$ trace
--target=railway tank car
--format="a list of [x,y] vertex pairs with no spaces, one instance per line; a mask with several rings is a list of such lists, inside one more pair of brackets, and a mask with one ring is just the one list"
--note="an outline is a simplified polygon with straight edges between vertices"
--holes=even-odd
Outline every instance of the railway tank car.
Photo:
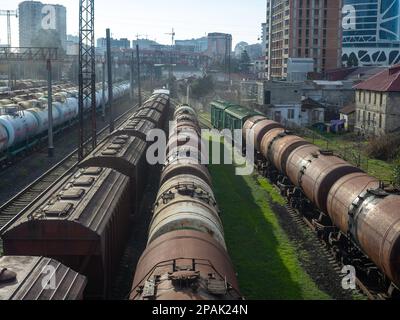
[[[333,244],[339,245],[344,242],[347,252],[342,254],[343,262],[363,261],[357,267],[365,274],[372,276],[376,268],[361,259],[356,255],[361,252],[375,264],[384,275],[383,282],[400,287],[400,195],[394,190],[388,190],[376,179],[369,176],[359,168],[353,166],[330,152],[324,151],[303,139],[290,133],[279,124],[257,116],[247,120],[244,126],[243,138],[246,139],[247,131],[254,135],[256,141],[262,141],[256,150],[259,167],[265,174],[278,184],[288,197],[292,206],[299,208],[304,208],[304,203],[311,203],[321,212],[329,216],[329,221],[322,224],[327,226],[325,236]],[[313,220],[318,223],[322,223],[323,216],[317,217]],[[351,240],[352,246],[358,250],[351,250],[348,245],[349,241],[343,239]],[[261,128],[257,127],[257,123],[262,124]]]
[[[4,104],[0,116],[0,154],[9,152],[14,155],[20,151],[30,147],[34,140],[46,134],[48,127],[47,95],[43,94],[35,99],[30,99],[34,96],[27,95],[12,97],[3,103],[11,101],[12,104]],[[53,96],[53,126],[58,127],[70,126],[72,121],[76,119],[78,115],[78,98],[77,91],[73,88],[67,88],[59,87],[55,92]],[[126,83],[114,84],[114,99],[120,98],[129,91],[130,85]],[[102,97],[102,90],[98,89],[96,93],[96,107],[100,108]],[[84,105],[84,110],[90,109],[90,102]],[[109,93],[105,93],[105,98],[107,103]],[[10,109],[9,106],[16,106]],[[13,110],[9,112],[6,110]]]
[[227,252],[218,207],[212,190],[211,181],[207,168],[199,162],[200,151],[197,143],[190,143],[186,138],[196,135],[200,140],[199,129],[196,118],[192,121],[182,115],[197,115],[191,107],[184,105],[176,109],[173,120],[180,119],[180,123],[173,124],[170,134],[171,139],[176,139],[178,134],[180,139],[186,142],[168,150],[166,156],[167,160],[163,168],[160,187],[154,206],[154,211],[149,230],[148,244],[138,263],[135,274],[130,296],[130,300],[210,300],[237,299],[241,298],[235,272]]
[[[2,234],[4,252],[8,255],[36,255],[54,258],[87,277],[88,283],[85,293],[85,298],[107,298],[110,293],[110,288],[129,233],[130,219],[141,200],[147,175],[146,160],[146,152],[148,145],[145,132],[140,131],[150,127],[142,123],[150,121],[136,118],[137,112],[130,119],[101,143],[79,165],[80,169],[56,182],[43,196],[38,199],[14,221],[8,225]],[[168,112],[169,98],[157,96],[143,105],[153,107],[146,108],[148,115],[156,108],[163,114]],[[159,128],[156,124],[150,122],[151,128]],[[165,125],[160,121],[160,129]],[[131,126],[135,122],[138,126]]]

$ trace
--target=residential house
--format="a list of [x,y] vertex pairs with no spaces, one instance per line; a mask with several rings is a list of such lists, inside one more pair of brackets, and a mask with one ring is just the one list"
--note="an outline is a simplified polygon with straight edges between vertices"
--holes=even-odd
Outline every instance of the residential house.
[[400,130],[400,64],[398,64],[386,69],[363,82],[355,86],[356,118],[355,130],[365,135],[372,135],[377,136],[394,132]]

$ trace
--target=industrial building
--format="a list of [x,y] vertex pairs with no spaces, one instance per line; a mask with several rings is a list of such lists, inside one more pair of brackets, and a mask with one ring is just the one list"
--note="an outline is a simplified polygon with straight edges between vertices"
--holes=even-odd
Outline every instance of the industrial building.
[[[126,38],[116,39],[111,38],[110,41],[111,48],[116,48],[129,49],[131,44],[131,41]],[[102,37],[97,39],[97,47],[96,47],[98,55],[99,54],[103,54],[106,50],[106,38]]]
[[286,79],[288,75],[288,62],[289,58],[310,58],[314,59],[314,72],[322,73],[330,69],[334,69],[341,66],[341,36],[342,32],[341,27],[341,16],[342,0],[316,0],[312,1],[308,0],[267,0],[267,24],[269,29],[268,42],[268,48],[266,56],[266,68],[269,79]]

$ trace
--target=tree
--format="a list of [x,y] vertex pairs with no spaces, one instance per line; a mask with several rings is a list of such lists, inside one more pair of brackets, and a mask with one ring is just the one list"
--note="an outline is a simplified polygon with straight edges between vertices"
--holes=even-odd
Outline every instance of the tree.
[[358,59],[355,53],[351,53],[347,61],[347,67],[351,68],[352,67],[357,67],[358,65]]
[[396,187],[400,187],[400,157],[395,161],[394,165],[393,174],[393,182]]
[[212,77],[208,75],[202,78],[195,80],[191,86],[191,90],[192,94],[193,97],[198,98],[205,96],[214,91],[214,83]]
[[249,72],[250,63],[251,61],[249,56],[247,52],[247,50],[244,50],[241,55],[240,62],[240,67],[241,71],[246,73]]

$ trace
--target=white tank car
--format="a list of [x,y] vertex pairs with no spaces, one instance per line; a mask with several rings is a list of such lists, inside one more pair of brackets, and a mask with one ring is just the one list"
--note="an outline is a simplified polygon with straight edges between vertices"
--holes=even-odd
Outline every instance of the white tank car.
[[68,119],[70,120],[78,116],[78,100],[75,98],[69,97],[71,98],[67,98],[66,103],[67,104],[70,111],[73,115],[72,114],[72,118]]
[[69,121],[73,119],[76,115],[76,110],[74,105],[71,101],[71,99],[67,98],[64,103],[59,103],[61,114],[61,123],[64,123]]
[[38,130],[39,124],[36,118],[32,113],[24,111],[20,111],[13,115],[6,115],[0,116],[0,123],[7,129],[8,135],[8,147],[9,147],[23,141],[36,135]]
[[8,134],[5,126],[0,122],[0,152],[4,150],[8,147]]
[[102,96],[102,90],[100,90],[96,92],[96,108],[99,108],[101,106]]
[[53,102],[53,108],[52,112],[53,120],[53,126],[58,126],[65,122],[64,118],[64,114],[67,114],[67,111],[63,109],[63,104],[59,102]]
[[40,134],[44,132],[48,129],[48,109],[46,108],[32,108],[26,111],[29,112],[35,116],[38,122],[38,129],[37,134]]

